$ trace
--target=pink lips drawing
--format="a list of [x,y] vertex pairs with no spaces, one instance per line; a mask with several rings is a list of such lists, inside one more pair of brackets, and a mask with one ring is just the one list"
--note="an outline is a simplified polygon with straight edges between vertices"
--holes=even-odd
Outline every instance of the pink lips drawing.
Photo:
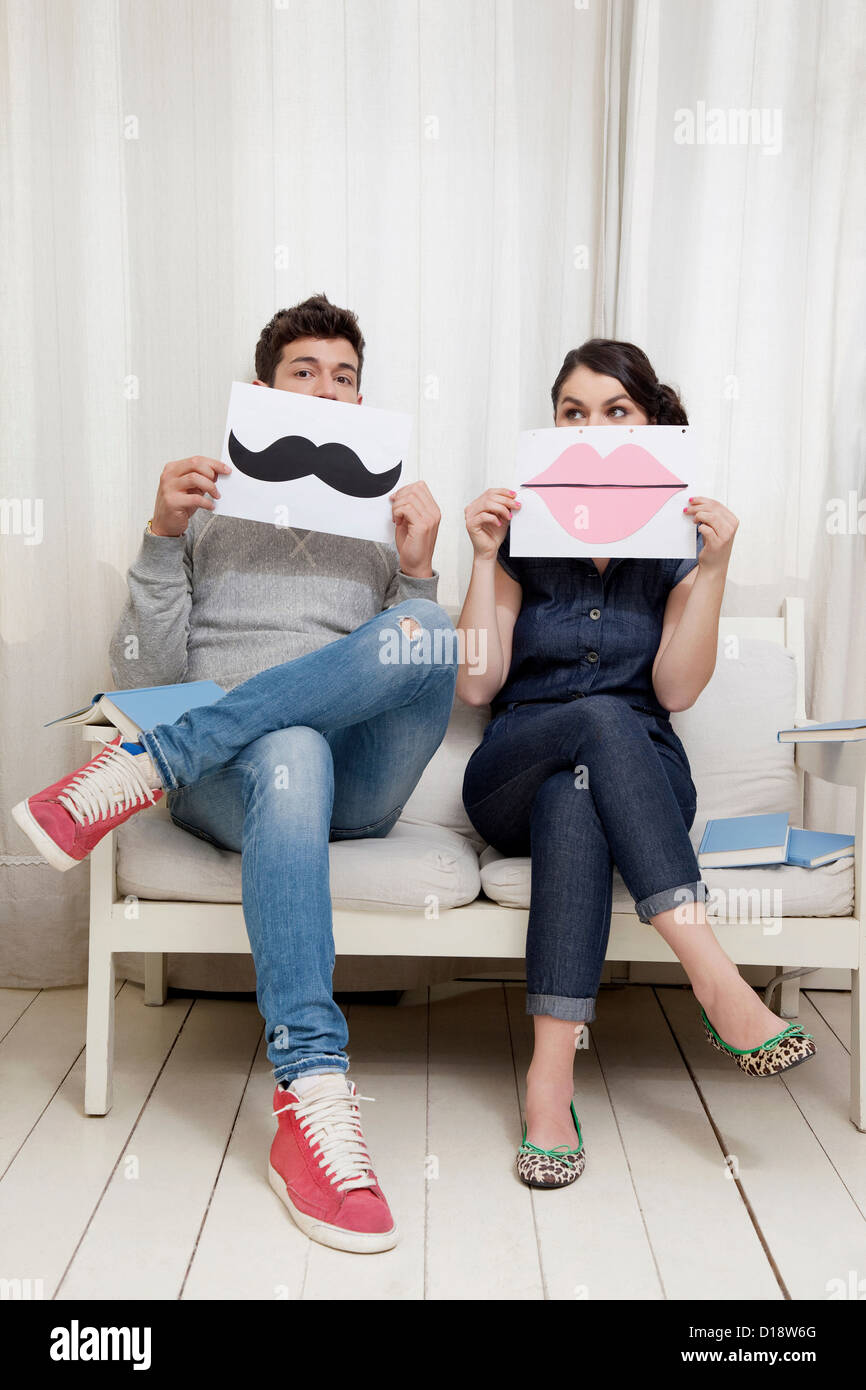
[[570,536],[591,544],[615,542],[632,535],[648,522],[670,498],[687,487],[646,450],[636,444],[623,444],[603,458],[592,445],[580,442],[570,446],[544,471],[522,485],[538,492],[551,514]]

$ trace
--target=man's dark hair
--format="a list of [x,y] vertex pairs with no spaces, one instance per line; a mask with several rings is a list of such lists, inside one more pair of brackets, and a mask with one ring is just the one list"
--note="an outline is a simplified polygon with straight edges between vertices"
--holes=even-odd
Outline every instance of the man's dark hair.
[[289,343],[303,337],[322,339],[344,338],[351,344],[358,357],[357,387],[360,388],[365,343],[355,313],[331,303],[324,294],[317,294],[291,308],[278,311],[262,331],[255,352],[256,378],[273,387],[276,369],[281,357],[282,349]]

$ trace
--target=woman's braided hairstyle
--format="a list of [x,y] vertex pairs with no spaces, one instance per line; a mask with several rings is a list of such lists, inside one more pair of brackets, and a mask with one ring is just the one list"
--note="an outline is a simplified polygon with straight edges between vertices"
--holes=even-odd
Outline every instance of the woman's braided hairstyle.
[[689,420],[675,388],[660,382],[646,354],[634,344],[622,341],[594,338],[567,353],[551,391],[555,417],[563,384],[578,366],[583,365],[595,372],[617,379],[634,402],[642,408],[652,423],[663,425],[687,425]]

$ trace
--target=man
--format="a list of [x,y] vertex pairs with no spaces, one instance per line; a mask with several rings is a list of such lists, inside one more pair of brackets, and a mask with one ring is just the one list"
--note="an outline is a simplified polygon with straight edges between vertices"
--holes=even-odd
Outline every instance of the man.
[[[275,1080],[274,1109],[279,1125],[270,1153],[269,1181],[302,1230],[325,1245],[366,1252],[392,1248],[398,1233],[363,1140],[356,1087],[346,1079],[348,1027],[331,991],[334,958],[329,881],[328,840],[384,836],[390,831],[446,730],[456,681],[455,643],[430,639],[451,622],[435,601],[438,576],[431,566],[440,513],[425,483],[412,483],[391,495],[396,546],[212,515],[220,475],[232,470],[217,460],[197,457],[170,462],[162,470],[154,509],[128,577],[128,599],[110,645],[112,673],[119,689],[212,678],[230,692],[216,702],[122,744],[119,736],[85,767],[13,808],[14,818],[48,860],[63,870],[81,861],[105,834],[166,793],[173,820],[194,834],[241,853],[243,906]],[[256,348],[256,385],[359,404],[364,341],[355,315],[318,295],[273,316]],[[407,659],[383,662],[381,633],[398,636]]]

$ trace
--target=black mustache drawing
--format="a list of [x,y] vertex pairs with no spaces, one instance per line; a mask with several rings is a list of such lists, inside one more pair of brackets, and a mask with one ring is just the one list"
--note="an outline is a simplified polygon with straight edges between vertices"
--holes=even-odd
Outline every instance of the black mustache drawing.
[[284,482],[312,475],[347,496],[357,498],[376,498],[390,492],[396,484],[402,471],[402,460],[393,468],[382,473],[371,473],[359,457],[350,447],[337,443],[327,443],[317,446],[304,436],[286,436],[275,441],[261,451],[252,451],[238,441],[232,430],[229,435],[228,448],[231,459],[241,472],[250,477],[263,482]]

